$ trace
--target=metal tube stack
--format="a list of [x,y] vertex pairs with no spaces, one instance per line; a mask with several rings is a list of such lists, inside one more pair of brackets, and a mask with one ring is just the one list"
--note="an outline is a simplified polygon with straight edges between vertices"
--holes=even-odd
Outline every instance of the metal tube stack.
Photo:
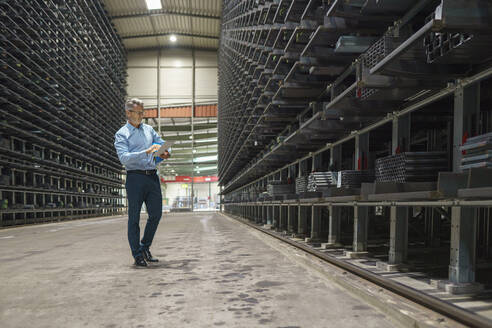
[[306,176],[301,176],[297,178],[296,179],[295,184],[295,188],[296,194],[306,193],[309,190],[307,189],[308,183],[308,177]]
[[294,185],[290,184],[288,184],[284,181],[278,180],[273,180],[268,182],[267,189],[268,194],[272,197],[281,196],[285,194],[290,194],[295,192],[295,190]]
[[474,137],[468,139],[464,145],[460,148],[463,153],[461,169],[466,169],[482,167],[492,167],[492,133],[488,133],[486,134]]
[[446,152],[406,152],[385,157],[376,160],[375,167],[376,181],[381,182],[415,182],[436,181],[439,171],[448,171],[448,162]]
[[308,178],[308,182],[307,189],[310,192],[317,192],[321,191],[326,190],[331,187],[337,186],[337,179],[338,173],[336,172],[328,171],[326,172],[315,172],[310,174]]

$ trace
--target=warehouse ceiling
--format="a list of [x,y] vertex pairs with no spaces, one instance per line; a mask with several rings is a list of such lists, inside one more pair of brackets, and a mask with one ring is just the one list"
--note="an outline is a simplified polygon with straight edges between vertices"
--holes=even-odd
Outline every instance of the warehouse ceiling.
[[105,6],[127,50],[173,47],[182,47],[200,49],[209,49],[214,50],[218,49],[220,24],[220,18],[222,7],[222,1],[218,0],[160,0],[161,9],[147,10],[146,0],[104,0]]
[[[219,42],[220,24],[220,17],[222,9],[222,0],[103,0],[106,9],[125,47],[129,52],[141,50],[171,48],[184,48],[217,51]],[[175,141],[172,158],[168,160],[166,165],[160,165],[161,174],[165,176],[181,175],[192,176],[217,175],[217,117],[186,117],[167,118],[161,117],[160,124],[162,139]],[[158,130],[158,122],[154,119],[146,119],[146,122]],[[149,10],[147,3],[153,2],[162,8]]]

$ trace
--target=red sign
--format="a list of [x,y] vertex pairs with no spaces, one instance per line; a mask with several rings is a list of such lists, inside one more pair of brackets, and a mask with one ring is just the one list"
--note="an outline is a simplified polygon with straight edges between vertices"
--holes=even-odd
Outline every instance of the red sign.
[[[176,176],[174,180],[166,180],[163,178],[161,178],[161,182],[164,183],[190,183],[192,182],[192,178],[189,176]],[[218,177],[216,176],[198,176],[193,178],[193,184],[194,183],[203,183],[214,182],[218,182]]]

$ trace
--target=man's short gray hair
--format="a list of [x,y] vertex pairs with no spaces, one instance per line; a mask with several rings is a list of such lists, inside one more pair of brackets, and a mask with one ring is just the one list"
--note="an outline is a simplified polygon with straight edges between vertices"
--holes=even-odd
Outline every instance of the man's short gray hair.
[[142,108],[144,104],[143,101],[137,98],[133,98],[129,100],[125,103],[125,110],[132,110],[134,106],[135,105],[142,106]]

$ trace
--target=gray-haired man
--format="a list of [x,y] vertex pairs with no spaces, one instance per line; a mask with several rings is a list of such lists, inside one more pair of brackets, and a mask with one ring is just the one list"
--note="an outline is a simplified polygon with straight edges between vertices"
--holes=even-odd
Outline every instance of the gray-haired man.
[[[144,112],[143,101],[134,98],[128,101],[125,106],[128,122],[116,132],[114,145],[120,161],[124,166],[127,172],[126,187],[128,202],[128,238],[132,254],[135,259],[135,266],[147,266],[147,262],[157,262],[158,260],[152,256],[149,249],[151,245],[162,214],[162,197],[159,178],[156,172],[156,164],[152,153],[158,149],[164,142],[150,125],[142,123]],[[149,215],[142,240],[140,240],[140,229],[139,224],[141,207],[144,201]],[[167,151],[160,157],[166,159],[171,155]]]

